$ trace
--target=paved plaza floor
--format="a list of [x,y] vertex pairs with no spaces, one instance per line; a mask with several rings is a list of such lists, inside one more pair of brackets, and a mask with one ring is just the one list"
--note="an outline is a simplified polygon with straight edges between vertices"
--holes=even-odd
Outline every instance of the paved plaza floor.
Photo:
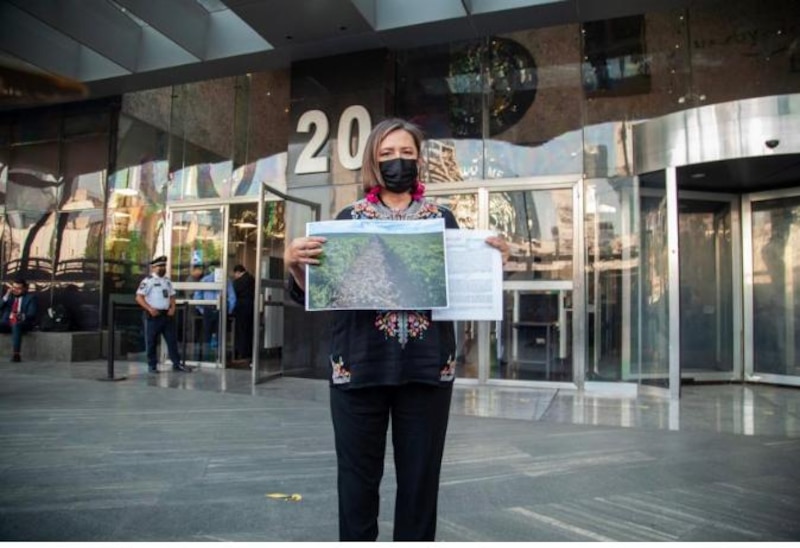
[[[117,371],[125,381],[103,383],[104,362],[72,364],[2,363],[0,372],[0,540],[65,541],[333,541],[337,539],[335,461],[326,382],[283,377],[253,388],[247,370],[216,370],[148,375],[143,364],[119,363]],[[678,406],[657,398],[586,395],[566,390],[456,386],[443,467],[437,539],[445,541],[751,541],[800,540],[800,390],[767,386],[716,385],[687,387]],[[384,480],[379,540],[390,540],[395,477],[389,452]]]

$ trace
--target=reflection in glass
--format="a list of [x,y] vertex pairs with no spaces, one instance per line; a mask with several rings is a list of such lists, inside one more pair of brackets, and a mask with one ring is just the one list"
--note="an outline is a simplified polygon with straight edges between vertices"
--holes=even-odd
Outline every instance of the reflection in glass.
[[[142,190],[139,166],[132,166],[114,173],[109,181],[110,191],[109,203],[107,212],[104,256],[105,272],[105,282],[108,293],[128,293],[134,291],[143,277],[149,274],[149,262],[156,254],[165,254],[164,241],[164,210],[150,203],[145,198]],[[164,162],[153,162],[154,166],[167,166]]]
[[396,96],[398,115],[419,125],[428,139],[482,139],[482,122],[483,105],[481,68],[482,58],[480,50],[485,41],[476,40],[468,42],[443,44],[397,52],[398,71],[404,75],[397,83]]
[[691,3],[687,19],[690,26],[689,34],[692,38],[691,62],[694,69],[691,75],[693,93],[680,97],[683,107],[720,103],[745,98],[796,93],[800,82],[800,37],[797,24],[800,19],[800,2],[777,0],[716,0],[709,2]]
[[234,171],[232,177],[233,196],[259,196],[260,186],[263,182],[275,189],[286,192],[286,182],[287,152],[282,152],[241,166]]
[[104,216],[102,208],[73,213],[60,213],[58,217],[54,247],[55,251],[54,277],[56,281],[74,281],[99,282],[100,254],[103,244],[103,226]]
[[3,235],[3,243],[4,257],[2,277],[7,280],[17,277],[22,277],[30,281],[51,281],[53,273],[52,246],[55,229],[56,214],[25,211],[13,211],[6,214],[8,226]]
[[465,378],[475,379],[479,378],[478,361],[479,346],[477,343],[477,322],[473,321],[455,321],[456,351],[456,378]]
[[421,154],[424,160],[421,178],[427,184],[454,182],[479,179],[483,179],[483,141],[474,139],[428,139],[423,145]]
[[0,147],[0,212],[5,210],[7,190],[8,172],[9,167],[8,162],[8,151],[2,147]]
[[730,202],[722,202],[682,199],[679,204],[680,264],[687,267],[680,269],[680,325],[681,339],[680,360],[682,372],[711,371],[733,371],[734,326],[731,221],[731,211]]
[[[221,349],[219,347],[219,312],[214,306],[203,304],[180,304],[177,309],[176,324],[178,343],[181,354],[188,363],[196,364],[203,363],[217,363]],[[199,292],[190,298],[200,298]]]
[[433,202],[446,207],[453,213],[461,229],[477,229],[477,194],[469,194],[460,194],[433,196],[428,198]]
[[201,163],[180,169],[171,174],[168,195],[169,201],[178,201],[188,199],[210,199],[229,196],[232,177],[232,160],[213,163]]
[[94,209],[103,207],[105,200],[105,192],[106,170],[108,163],[107,153],[108,147],[107,137],[103,136],[98,138],[78,140],[65,143],[63,153],[65,186],[62,198],[64,202],[59,209],[63,210]]
[[573,197],[571,188],[559,189],[498,192],[490,192],[490,208],[489,229],[498,231],[510,244],[511,256],[504,268],[510,275],[509,280],[573,280]]
[[[563,25],[515,32],[490,39],[492,47],[487,74],[489,92],[487,96],[487,117],[491,119],[503,117],[503,112],[514,112],[514,123],[499,125],[487,135],[485,159],[485,178],[500,178],[582,173],[582,153],[583,147],[581,129],[583,125],[581,102],[580,45],[580,29],[578,25]],[[496,39],[514,45],[513,50],[526,53],[511,54],[508,48],[497,48]],[[559,43],[557,49],[546,45]]]
[[620,96],[646,93],[650,91],[650,59],[645,54],[645,15],[635,15],[607,20],[584,22],[582,30],[584,54],[585,61],[582,66],[583,86],[587,97],[604,96]]
[[223,213],[219,207],[213,209],[186,211],[174,211],[172,219],[171,252],[171,279],[177,281],[194,281],[189,279],[192,265],[216,266],[222,266],[222,249],[224,240]]
[[[173,186],[168,193],[168,200],[177,200],[185,198],[214,198],[230,196],[231,175],[233,170],[232,155],[234,151],[234,127],[236,100],[236,78],[222,78],[180,85],[173,88],[170,128],[170,181]],[[212,103],[215,108],[207,108]]]
[[638,212],[636,190],[633,178],[585,180],[585,223],[584,227],[587,263],[585,276],[587,291],[587,379],[609,381],[630,380],[638,377],[638,354],[635,347],[635,329],[638,324],[637,283],[639,270],[638,229]]
[[773,200],[753,202],[752,212],[753,316],[753,363],[755,372],[800,376],[800,273],[800,197],[795,196]]
[[59,148],[57,143],[47,143],[13,148],[8,174],[7,191],[7,210],[48,211],[55,210],[60,198],[62,180],[58,174],[58,152]]
[[[315,220],[312,210],[306,206],[290,202],[266,201],[262,204],[263,218],[260,274],[260,294],[256,296],[260,303],[257,325],[255,331],[258,364],[255,371],[255,382],[261,382],[281,373],[285,333],[284,284],[284,268],[283,257],[284,247],[287,240],[287,219],[292,218],[296,228]],[[313,333],[313,327],[298,334],[304,341],[304,347],[309,344],[309,333]],[[305,321],[299,323],[308,325]]]
[[667,208],[665,186],[663,172],[653,179],[655,185],[664,184],[658,192],[661,196],[642,196],[640,201],[641,205],[641,290],[639,306],[641,307],[641,325],[639,349],[640,355],[640,368],[639,377],[641,383],[667,387],[669,379],[669,289],[667,223]]

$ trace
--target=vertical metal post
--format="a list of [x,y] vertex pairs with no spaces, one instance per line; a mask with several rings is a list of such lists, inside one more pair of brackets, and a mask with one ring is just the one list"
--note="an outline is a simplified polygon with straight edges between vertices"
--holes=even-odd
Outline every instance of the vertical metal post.
[[127,376],[115,377],[114,373],[115,355],[115,313],[116,303],[112,300],[110,303],[109,326],[108,334],[109,340],[107,367],[107,376],[99,378],[98,380],[107,381],[116,381],[125,380]]
[[666,170],[667,226],[668,264],[668,290],[669,329],[668,333],[669,363],[669,391],[670,399],[677,400],[680,396],[680,383],[681,377],[680,364],[680,291],[679,236],[679,210],[677,180],[677,169],[669,166]]

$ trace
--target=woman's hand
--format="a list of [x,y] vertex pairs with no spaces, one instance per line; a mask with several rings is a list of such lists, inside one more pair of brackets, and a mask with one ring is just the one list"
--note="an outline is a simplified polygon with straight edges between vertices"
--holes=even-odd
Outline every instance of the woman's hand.
[[507,241],[501,236],[491,236],[485,240],[487,244],[497,249],[501,252],[503,265],[507,264],[510,254],[510,248]]
[[286,248],[284,254],[284,262],[295,281],[302,289],[305,289],[305,271],[306,265],[315,265],[320,264],[319,257],[323,251],[323,244],[327,238],[316,236],[309,237],[302,237],[292,240]]

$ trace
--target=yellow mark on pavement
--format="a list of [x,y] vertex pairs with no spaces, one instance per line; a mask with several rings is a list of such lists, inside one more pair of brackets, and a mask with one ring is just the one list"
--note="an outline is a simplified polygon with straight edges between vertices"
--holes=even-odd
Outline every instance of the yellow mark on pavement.
[[273,493],[269,493],[265,495],[268,498],[293,502],[297,502],[302,500],[302,495],[295,493],[296,494]]

